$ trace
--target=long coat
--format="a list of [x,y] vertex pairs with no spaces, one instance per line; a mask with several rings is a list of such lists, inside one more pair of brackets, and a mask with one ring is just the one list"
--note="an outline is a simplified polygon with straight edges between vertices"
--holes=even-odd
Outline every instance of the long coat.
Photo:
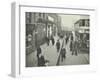
[[72,47],[73,45],[72,44],[72,40],[70,43],[70,51],[72,51]]
[[77,52],[78,48],[78,42],[77,41],[73,41],[72,44],[72,51],[75,52],[73,51]]
[[57,42],[56,45],[57,49],[60,49],[60,42]]
[[51,39],[52,41],[53,46],[55,42],[54,39],[54,38]]

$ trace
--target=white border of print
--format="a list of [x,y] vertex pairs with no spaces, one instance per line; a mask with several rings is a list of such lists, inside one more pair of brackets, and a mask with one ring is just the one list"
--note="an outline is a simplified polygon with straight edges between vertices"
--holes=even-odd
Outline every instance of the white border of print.
[[[96,55],[94,46],[93,42],[94,44],[96,40],[95,39],[95,35],[96,27],[95,29],[96,23],[96,18],[95,20],[96,16],[95,18],[96,13],[96,9],[94,8],[79,7],[65,6],[67,7],[57,6],[59,7],[55,6],[50,6],[44,5],[40,6],[32,4],[28,3],[30,4],[23,3],[25,4],[21,3],[12,3],[12,35],[11,33],[12,37],[12,56],[11,54],[12,59],[11,66],[12,66],[11,70],[12,74],[12,76],[17,77],[28,76],[49,75],[54,75],[65,74],[70,72],[74,72],[95,71],[96,67]],[[66,66],[65,64],[65,66],[61,66],[57,67],[56,66],[48,67],[38,67],[26,68],[25,65],[25,12],[42,12],[53,13],[57,13],[74,14],[79,14],[90,15],[90,64],[88,65],[77,65],[69,66],[71,65]]]

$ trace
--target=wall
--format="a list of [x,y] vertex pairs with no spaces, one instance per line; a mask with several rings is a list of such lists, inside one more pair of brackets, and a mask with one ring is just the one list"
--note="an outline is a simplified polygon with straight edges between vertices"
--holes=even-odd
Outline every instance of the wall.
[[[56,80],[100,80],[100,53],[99,49],[100,39],[99,35],[100,33],[100,22],[99,24],[100,19],[100,15],[99,16],[98,14],[100,14],[100,7],[99,3],[100,5],[100,0],[15,0],[18,1],[22,1],[27,2],[29,1],[35,3],[33,4],[38,3],[39,5],[42,4],[47,3],[45,4],[51,5],[50,3],[52,3],[52,5],[79,5],[82,6],[80,5],[86,6],[84,5],[91,6],[96,6],[98,9],[97,18],[97,22],[98,21],[96,29],[98,31],[95,31],[97,35],[93,37],[97,38],[96,39],[96,41],[97,42],[93,43],[95,47],[94,48],[96,47],[96,49],[95,53],[99,53],[97,54],[98,56],[96,61],[97,65],[97,72],[92,72],[72,73],[59,75],[55,75],[50,77],[50,75],[46,76],[40,76],[36,77],[38,76],[27,78],[23,78],[19,79],[19,78],[16,80],[53,80],[51,79]],[[10,78],[11,62],[11,2],[16,1],[14,0],[1,0],[0,3],[0,11],[1,9],[0,14],[0,80],[14,80],[11,76]]]

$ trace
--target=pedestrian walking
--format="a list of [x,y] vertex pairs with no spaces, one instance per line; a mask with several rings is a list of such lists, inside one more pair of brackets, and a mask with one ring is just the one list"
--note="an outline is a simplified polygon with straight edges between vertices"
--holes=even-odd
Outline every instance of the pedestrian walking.
[[47,36],[46,38],[46,41],[48,46],[49,46],[50,40]]
[[57,50],[58,53],[60,48],[60,43],[58,39],[56,44]]
[[77,57],[78,49],[78,42],[77,41],[73,41],[72,44],[73,45],[72,48],[72,56],[74,53]]
[[74,54],[75,48],[74,41],[72,41],[72,56]]
[[70,41],[70,51],[72,51],[72,41]]
[[66,45],[68,43],[69,37],[67,34],[65,39]]
[[73,41],[73,33],[71,36],[71,41]]
[[63,57],[65,60],[66,56],[66,50],[67,49],[63,48]]
[[61,61],[63,62],[63,49],[61,49],[60,53],[61,57]]
[[39,58],[39,54],[40,55],[42,51],[41,52],[41,47],[39,45],[37,48],[37,58]]
[[66,49],[64,48],[62,48],[60,53],[61,57],[61,61],[63,62],[63,61],[66,57]]
[[68,41],[68,37],[65,38],[66,43],[66,45]]
[[52,45],[54,45],[55,41],[53,37],[52,36],[51,42],[52,40]]

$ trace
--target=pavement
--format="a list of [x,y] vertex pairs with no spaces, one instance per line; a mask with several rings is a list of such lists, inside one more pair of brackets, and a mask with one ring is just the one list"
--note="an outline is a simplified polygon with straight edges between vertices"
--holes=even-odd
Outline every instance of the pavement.
[[[85,64],[89,64],[89,57],[88,53],[80,52],[79,52],[77,56],[75,55],[71,55],[71,52],[69,47],[70,43],[70,37],[69,39],[69,43],[68,41],[67,45],[63,46],[66,48],[66,58],[62,63],[60,59],[59,65],[78,65]],[[40,46],[42,50],[42,55],[44,55],[45,59],[48,60],[49,60],[49,65],[47,66],[56,66],[59,56],[60,53],[58,52],[57,54],[57,50],[55,45],[57,44],[52,45],[50,41],[50,45],[48,47],[46,43]],[[37,60],[36,51],[35,51],[27,55],[26,56],[26,66],[29,67],[37,67]],[[55,38],[54,36],[55,42],[55,44],[58,39],[58,36],[56,36]],[[61,38],[60,41],[61,45],[63,41]]]
[[[40,46],[42,50],[42,54],[46,60],[49,60],[49,65],[47,66],[56,66],[57,61],[58,59],[59,53],[57,53],[56,45],[57,39],[58,41],[58,36],[56,36],[55,38],[54,36],[55,42],[55,43],[53,46],[50,39],[50,42],[49,47],[45,42],[44,44]],[[36,57],[37,51],[35,51],[27,55],[26,56],[26,66],[29,67],[36,67],[37,65],[37,55]],[[62,44],[62,39],[60,39],[60,43]]]
[[76,65],[89,64],[89,53],[83,52],[82,51],[78,52],[78,53],[77,57],[76,55],[72,55],[72,51],[71,53],[69,46],[70,46],[70,37],[69,39],[69,43],[68,41],[67,45],[64,46],[66,50],[66,59],[62,62],[60,59],[60,64],[58,65]]

